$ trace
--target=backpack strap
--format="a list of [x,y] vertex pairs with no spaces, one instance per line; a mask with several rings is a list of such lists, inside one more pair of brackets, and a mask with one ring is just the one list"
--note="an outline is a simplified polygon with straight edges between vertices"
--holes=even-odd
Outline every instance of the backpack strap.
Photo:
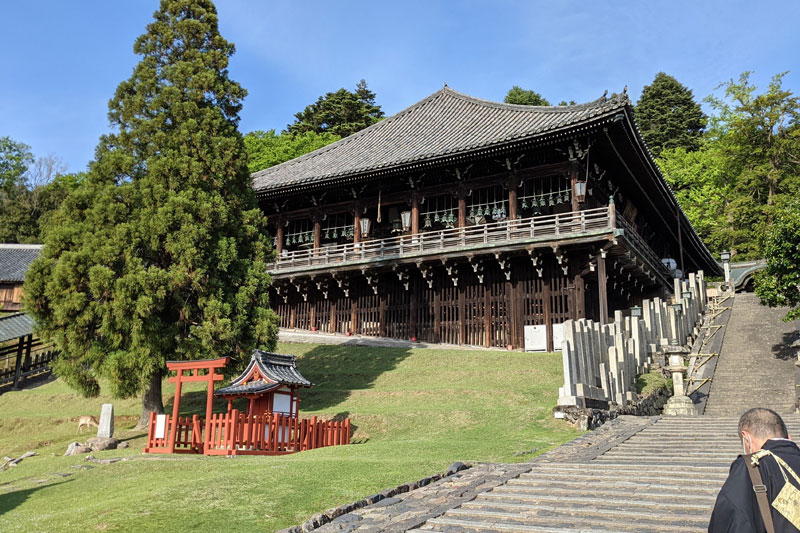
[[752,485],[754,491],[762,519],[766,528],[767,533],[775,533],[771,512],[767,495],[767,490],[757,465],[753,463],[752,458],[753,454],[748,454],[742,456],[745,461]]

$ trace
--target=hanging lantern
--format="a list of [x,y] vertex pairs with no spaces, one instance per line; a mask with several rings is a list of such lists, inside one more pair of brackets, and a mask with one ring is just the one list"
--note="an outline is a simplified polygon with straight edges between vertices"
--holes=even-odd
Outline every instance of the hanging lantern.
[[549,197],[548,201],[548,205],[551,207],[553,207],[555,204],[553,195],[551,194]]
[[427,213],[425,218],[424,221],[424,228],[430,228],[432,227],[432,223],[431,218],[429,213]]
[[402,225],[403,231],[409,231],[411,228],[411,212],[409,211],[402,211],[401,214]]
[[499,218],[498,217],[498,209],[496,203],[495,203],[491,212],[491,215],[493,219]]
[[473,205],[470,209],[469,216],[470,219],[474,219],[475,217],[475,212],[474,207]]
[[368,218],[360,218],[360,227],[362,239],[368,237],[370,232],[371,226],[371,220]]
[[434,222],[438,223],[439,221],[440,223],[440,218],[438,212],[436,212],[434,216]]
[[539,206],[541,207],[545,207],[546,205],[546,201],[544,196],[540,196],[539,199]]
[[338,239],[338,233],[336,229],[334,229],[333,235],[333,239]]
[[329,229],[326,229],[324,238],[327,239],[329,239],[330,238]]
[[576,199],[578,203],[584,202],[586,197],[586,181],[576,181],[574,185],[574,194]]
[[527,199],[525,198],[523,198],[522,205],[522,209],[526,209],[528,208]]

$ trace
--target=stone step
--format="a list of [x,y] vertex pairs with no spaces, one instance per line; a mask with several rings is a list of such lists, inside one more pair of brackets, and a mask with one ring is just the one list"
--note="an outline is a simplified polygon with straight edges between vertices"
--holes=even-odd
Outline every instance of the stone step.
[[[430,520],[422,528],[409,531],[446,531],[450,533],[489,531],[515,532],[526,533],[583,533],[633,531],[647,533],[664,532],[663,523],[642,522],[637,524],[624,523],[599,517],[589,519],[585,517],[537,517],[536,524],[523,522],[515,515],[504,517],[494,515],[473,517],[461,515],[452,518],[449,514],[442,517]],[[669,530],[676,533],[694,533],[699,531],[698,527],[686,526],[673,524]]]
[[601,464],[592,462],[590,463],[541,463],[533,467],[531,471],[521,474],[520,478],[540,475],[539,473],[549,474],[554,473],[568,473],[582,475],[629,475],[636,476],[659,475],[665,472],[671,475],[691,476],[693,477],[711,475],[723,475],[727,476],[730,465],[718,466],[700,465],[683,465],[679,472],[674,469],[661,471],[645,468],[638,464],[605,462]]
[[562,506],[571,504],[601,508],[617,509],[621,506],[626,508],[647,509],[651,511],[667,511],[678,510],[688,513],[707,513],[710,507],[713,507],[713,498],[710,503],[706,499],[700,503],[696,502],[676,501],[672,500],[656,501],[639,499],[627,494],[623,502],[619,494],[613,499],[577,494],[566,496],[547,495],[545,494],[528,496],[511,494],[497,494],[492,491],[480,495],[474,500],[463,504],[461,508],[470,509],[478,508],[527,509],[536,508],[541,509],[549,506]]
[[[589,484],[586,479],[577,479],[567,478],[563,479],[529,480],[523,480],[515,479],[509,480],[502,490],[517,490],[521,491],[534,490],[560,490],[570,488],[590,489],[594,491],[614,490],[618,492],[631,490],[637,493],[642,493],[651,489],[656,490],[662,490],[666,493],[671,492],[685,492],[687,488],[686,479],[675,475],[674,482],[667,482],[664,478],[650,481],[638,479],[634,481],[627,479],[591,479]],[[716,495],[725,479],[707,480],[702,486],[693,481],[691,489],[693,493]],[[501,490],[501,486],[492,490]]]
[[[641,487],[633,485],[624,486],[618,485],[612,485],[593,484],[582,487],[594,497],[601,498],[605,501],[618,499],[623,496],[626,501],[636,500],[644,502],[654,500],[661,501],[668,500],[672,502],[701,503],[712,507],[717,495],[713,487],[704,487],[702,491],[697,491],[692,486],[692,494],[686,494],[687,486],[672,485],[673,489],[667,489],[665,485],[646,484]],[[574,485],[568,487],[553,483],[540,486],[517,486],[511,485],[498,487],[476,499],[505,497],[519,499],[523,501],[542,501],[543,496],[562,500],[583,492]]]
[[553,506],[529,504],[516,507],[508,506],[504,508],[484,509],[463,506],[449,511],[443,516],[450,517],[473,517],[494,518],[504,520],[514,520],[520,523],[538,523],[545,517],[562,521],[570,520],[572,524],[586,526],[600,522],[599,518],[604,518],[606,523],[611,523],[620,530],[628,530],[641,531],[641,526],[660,527],[660,531],[676,531],[675,527],[680,525],[694,530],[707,528],[711,510],[707,508],[703,514],[677,511],[661,514],[647,509],[613,508],[593,506],[589,507],[572,507],[564,505]]

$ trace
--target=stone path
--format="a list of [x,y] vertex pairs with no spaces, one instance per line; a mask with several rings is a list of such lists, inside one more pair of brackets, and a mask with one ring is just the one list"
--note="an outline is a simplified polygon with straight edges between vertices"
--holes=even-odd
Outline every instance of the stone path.
[[782,414],[795,412],[795,366],[796,356],[789,346],[797,337],[798,322],[787,323],[781,321],[787,310],[782,308],[771,309],[760,305],[757,296],[751,293],[739,293],[733,300],[733,308],[712,382],[705,414],[721,416],[737,416],[749,408],[755,406],[769,407]]
[[[634,531],[639,532],[697,532],[706,530],[716,496],[728,473],[730,464],[741,451],[737,430],[738,418],[663,418],[644,428],[629,439],[590,461],[580,462],[538,462],[530,465],[530,469],[504,484],[487,491],[414,529],[418,531],[465,532],[469,531],[570,532]],[[786,419],[792,433],[800,432],[800,417],[791,414]]]

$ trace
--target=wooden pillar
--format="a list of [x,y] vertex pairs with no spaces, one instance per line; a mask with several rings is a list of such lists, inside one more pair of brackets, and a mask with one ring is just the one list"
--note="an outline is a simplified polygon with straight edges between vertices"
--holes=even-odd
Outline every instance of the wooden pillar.
[[[177,421],[179,415],[182,384],[181,380],[182,378],[183,370],[179,369],[177,371],[175,395],[173,401],[173,408],[169,439],[169,445],[170,453],[174,453],[175,447],[175,441],[178,424]],[[209,435],[208,428],[210,415],[207,413],[206,422],[206,430],[205,434],[207,440]]]
[[440,305],[440,287],[437,287],[434,291],[434,327],[433,342],[440,343],[441,312]]
[[229,397],[227,407],[227,412],[229,413],[232,411],[233,399]]
[[[506,339],[507,345],[513,349],[515,347],[516,331],[516,315],[514,307],[514,301],[513,286],[511,280],[506,279],[505,284],[506,318],[507,330],[507,335]],[[510,270],[510,264],[509,266],[509,272]]]
[[313,248],[315,252],[321,247],[321,223],[319,219],[315,217],[314,221],[313,234]]
[[351,295],[351,333],[356,334],[358,329],[357,326],[357,303],[355,299]]
[[615,206],[614,197],[610,195],[608,208],[609,210],[609,224],[611,228],[616,228],[616,210]]
[[15,367],[15,374],[12,389],[18,389],[21,383],[21,377],[23,360],[24,337],[19,338]]
[[295,312],[296,306],[294,303],[290,308],[290,313],[289,326],[290,330],[295,328]]
[[411,205],[411,232],[413,236],[419,235],[419,193],[416,191],[412,192]]
[[597,257],[598,292],[599,312],[599,320],[600,324],[608,324],[608,313],[607,281],[607,279],[605,259],[602,254]]
[[312,301],[309,304],[309,330],[314,331],[316,327],[316,302]]
[[277,242],[276,243],[276,250],[279,257],[283,250],[284,242],[284,229],[283,220],[279,219],[277,224],[276,235]]
[[585,283],[584,278],[579,274],[575,274],[573,285],[574,287],[574,310],[573,315],[575,319],[581,319],[586,317],[585,304]]
[[492,284],[487,281],[482,285],[484,290],[484,316],[485,320],[484,324],[485,334],[485,345],[488,349],[492,344],[492,326],[493,322],[491,300],[491,290]]
[[[208,437],[211,431],[211,420],[213,409],[214,377],[216,373],[216,369],[210,367],[207,375],[208,379],[207,391],[206,406],[205,429],[205,433],[208,442]],[[173,442],[173,452],[174,450],[174,440]],[[235,413],[235,410],[231,411]]]
[[575,194],[577,178],[578,176],[578,164],[573,164],[571,168],[570,175],[570,187],[571,191],[570,194],[572,210],[574,212],[580,211],[580,205]]
[[332,300],[330,307],[330,314],[329,321],[330,319],[329,333],[334,334],[336,331],[336,300]]
[[543,287],[543,309],[544,321],[546,328],[546,348],[548,352],[552,352],[554,347],[553,338],[553,329],[551,293],[551,273],[549,268],[545,268],[545,276],[542,283]]
[[379,336],[386,336],[386,310],[387,306],[386,295],[386,291],[380,291],[379,298]]
[[354,235],[353,240],[354,244],[360,243],[361,239],[360,219],[361,217],[361,205],[357,202],[355,203],[353,214],[354,212]]
[[458,287],[458,313],[459,335],[459,344],[463,345],[467,343],[467,339],[466,335],[467,327],[465,317],[466,313],[465,296],[465,283],[463,279],[461,283]]
[[411,274],[409,278],[409,296],[410,300],[409,319],[409,336],[412,340],[417,338],[417,309],[419,286],[415,275]]
[[462,228],[466,227],[466,197],[467,191],[463,184],[459,184],[457,192],[458,206],[458,214],[457,227]]
[[509,220],[516,220],[518,212],[518,196],[517,189],[519,185],[519,178],[513,173],[509,178],[508,183],[508,199],[509,203],[508,216]]

